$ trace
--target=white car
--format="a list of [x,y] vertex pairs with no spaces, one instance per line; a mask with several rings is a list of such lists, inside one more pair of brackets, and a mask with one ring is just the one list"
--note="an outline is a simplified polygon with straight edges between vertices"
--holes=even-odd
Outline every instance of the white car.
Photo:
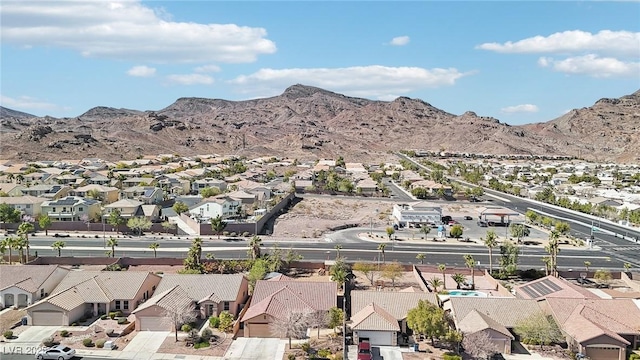
[[35,357],[40,360],[47,359],[64,360],[68,360],[74,357],[76,352],[75,350],[63,345],[58,345],[48,348],[44,348],[37,352]]

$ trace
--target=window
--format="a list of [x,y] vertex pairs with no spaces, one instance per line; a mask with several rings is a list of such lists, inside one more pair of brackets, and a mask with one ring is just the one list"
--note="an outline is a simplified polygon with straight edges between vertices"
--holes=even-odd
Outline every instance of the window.
[[56,208],[54,206],[52,209],[52,212],[56,213],[54,212],[56,212]]
[[214,314],[214,305],[212,304],[208,304],[208,314],[210,315]]
[[31,204],[26,204],[26,208],[29,209],[31,208]]
[[45,296],[44,294],[45,294],[44,288],[40,289],[40,296],[41,298]]
[[124,310],[128,310],[129,308],[129,301],[123,301],[123,306]]
[[230,309],[230,305],[228,301],[224,301],[226,302],[223,302],[223,310],[228,311]]
[[79,212],[83,212],[83,207],[79,207],[78,210]]
[[115,303],[115,308],[116,310],[120,310],[121,308],[121,302],[120,300],[116,300]]

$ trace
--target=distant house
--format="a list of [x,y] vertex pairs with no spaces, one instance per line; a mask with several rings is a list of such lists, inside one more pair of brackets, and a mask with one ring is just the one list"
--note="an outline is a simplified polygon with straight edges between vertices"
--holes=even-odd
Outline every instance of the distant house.
[[136,200],[141,202],[145,204],[158,204],[162,202],[164,198],[164,193],[161,187],[139,186],[134,186],[124,189],[122,192],[122,199],[127,199]]
[[71,188],[72,187],[60,185],[51,185],[41,184],[32,186],[23,190],[23,192],[27,195],[46,198],[52,200],[58,199],[69,195]]
[[295,180],[294,183],[295,188],[296,192],[299,192],[304,191],[310,188],[313,188],[313,181],[311,180]]
[[410,227],[416,224],[426,225],[431,224],[440,224],[442,216],[442,207],[423,201],[406,204],[394,204],[392,212],[392,216],[394,217],[394,222],[402,226]]
[[126,219],[145,215],[142,209],[143,202],[129,199],[123,199],[110,204],[105,206],[105,218],[108,218],[110,213],[116,209],[120,212],[120,216]]
[[364,195],[372,195],[378,192],[378,186],[376,182],[369,177],[366,178],[361,180],[357,182],[355,186],[356,190],[356,192],[360,193]]
[[199,179],[193,182],[191,188],[192,192],[199,194],[202,189],[209,188],[216,188],[223,192],[227,189],[227,184],[225,181],[213,178],[205,178],[203,179]]
[[19,210],[23,214],[35,217],[39,216],[41,213],[41,204],[49,200],[45,198],[41,198],[27,195],[26,196],[0,197],[0,204],[4,203],[9,205],[15,209]]
[[85,216],[90,220],[100,213],[100,203],[95,200],[71,196],[67,196],[56,200],[46,201],[41,204],[41,213],[47,215],[54,221],[80,221]]
[[27,189],[23,186],[18,184],[12,183],[0,183],[0,192],[5,193],[9,196],[21,196],[25,194],[24,190]]
[[237,216],[241,208],[241,201],[224,196],[219,197],[210,197],[205,199],[189,208],[189,212],[193,217],[201,220],[202,221],[207,221],[208,219],[215,218],[219,216],[225,219]]
[[288,311],[304,311],[315,312],[319,311],[328,312],[330,308],[335,307],[337,302],[337,288],[335,283],[331,282],[299,281],[282,279],[281,281],[260,280],[256,283],[249,308],[240,319],[244,328],[244,337],[261,337],[280,338],[282,334],[274,334],[271,330],[271,324],[277,319],[286,316]]
[[104,175],[98,173],[94,173],[87,179],[86,180],[87,184],[92,185],[98,185],[109,186],[111,183],[111,179],[108,177]]
[[153,184],[155,180],[153,178],[141,177],[131,177],[123,180],[122,181],[122,186],[123,188],[127,188],[137,186],[149,186]]
[[240,190],[236,191],[235,191],[224,194],[226,196],[232,199],[240,201],[242,205],[251,205],[255,203],[257,199],[257,195],[253,194]]
[[45,326],[54,326],[69,325],[86,316],[95,316],[115,311],[120,311],[126,315],[130,314],[135,308],[151,296],[160,281],[160,276],[148,272],[138,271],[85,271],[70,271],[52,292],[50,296],[35,303],[27,308],[28,323],[32,325]]
[[20,308],[25,307],[49,295],[65,276],[69,273],[69,269],[64,268],[57,265],[24,265],[20,266],[0,265],[0,309],[16,306]]
[[90,192],[97,191],[101,198],[104,203],[112,203],[118,200],[119,196],[119,189],[115,187],[111,187],[100,185],[90,184],[92,185],[88,185],[76,188],[76,189],[71,191],[71,195],[82,197],[87,197]]
[[452,194],[452,187],[438,183],[431,180],[421,180],[417,181],[411,183],[410,187],[413,191],[413,189],[422,188],[426,190],[433,195],[435,195],[440,191],[442,191],[444,195],[451,196]]
[[166,310],[173,305],[173,302],[178,301],[184,304],[195,304],[199,318],[207,318],[211,316],[218,316],[222,311],[227,311],[237,318],[242,306],[248,298],[248,280],[241,274],[165,274],[160,282],[153,297],[133,312],[136,316],[136,330],[150,330],[155,331],[172,330],[172,322],[166,320]]

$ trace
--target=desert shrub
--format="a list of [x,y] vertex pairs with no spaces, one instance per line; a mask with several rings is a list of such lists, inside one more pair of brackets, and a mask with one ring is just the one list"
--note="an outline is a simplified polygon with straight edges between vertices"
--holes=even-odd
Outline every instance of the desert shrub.
[[116,317],[121,317],[123,315],[122,311],[119,310],[115,312],[116,316],[115,314]]
[[212,332],[211,329],[207,328],[205,328],[202,333],[201,337],[206,341],[209,341],[212,336]]
[[210,344],[207,340],[207,342],[199,342],[194,344],[194,348],[196,349],[205,348],[210,346]]
[[310,342],[305,342],[301,344],[301,348],[304,352],[308,353],[311,347],[309,343]]
[[229,236],[229,232],[227,231],[223,231],[222,235],[223,234],[225,236]]
[[184,324],[183,326],[182,324],[181,331],[186,332],[190,332],[192,329],[191,325],[188,324]]
[[67,337],[69,336],[69,332],[66,330],[61,330],[60,332],[60,336],[63,337]]
[[104,314],[100,316],[100,320],[106,320],[108,316],[105,314]]
[[117,323],[121,325],[122,324],[127,324],[128,322],[127,318],[125,317],[121,317],[117,319]]
[[443,355],[443,359],[446,360],[462,360],[462,357],[459,355],[452,353],[446,353]]
[[291,353],[289,353],[287,357],[288,360],[296,360],[296,358],[295,354]]
[[246,231],[244,232],[243,232],[242,236],[245,237],[251,236],[250,235],[250,233]]
[[55,342],[53,337],[47,337],[43,339],[42,344],[42,345],[46,347],[50,347],[55,345]]
[[94,346],[93,340],[90,338],[84,338],[82,342],[85,347],[90,347]]
[[331,351],[327,349],[321,349],[317,351],[317,355],[320,357],[324,357],[325,358],[331,355]]
[[110,319],[114,319],[115,318],[117,313],[115,312],[109,312],[108,316]]
[[13,332],[8,330],[3,332],[3,336],[7,339],[11,339],[13,336]]
[[223,311],[219,316],[220,322],[218,329],[223,332],[226,332],[231,330],[233,326],[234,316],[227,311]]
[[217,317],[213,316],[209,318],[209,326],[212,328],[218,328],[220,323],[220,319]]
[[100,340],[96,340],[95,344],[97,348],[103,348],[106,341],[106,339],[98,339]]
[[339,352],[340,353],[336,353],[333,357],[333,360],[343,360],[344,358],[343,359],[343,354]]
[[237,233],[235,232],[231,232],[230,235],[232,237],[236,237],[237,235]]
[[640,354],[636,353],[632,353],[630,354],[628,359],[631,360],[639,360],[640,358]]
[[70,325],[73,326],[75,326],[73,327],[78,326],[78,323],[74,322]]

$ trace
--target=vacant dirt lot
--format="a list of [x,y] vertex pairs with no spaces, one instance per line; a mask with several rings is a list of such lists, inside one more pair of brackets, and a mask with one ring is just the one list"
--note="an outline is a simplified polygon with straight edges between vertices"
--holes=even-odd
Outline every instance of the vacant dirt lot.
[[196,349],[192,346],[186,347],[186,334],[179,331],[179,341],[176,342],[174,333],[169,334],[161,346],[158,350],[159,353],[181,354],[188,355],[211,356],[216,356],[220,357],[224,356],[233,339],[231,334],[221,333],[214,329],[213,333],[216,337],[216,340],[211,342],[211,346],[204,348]]

